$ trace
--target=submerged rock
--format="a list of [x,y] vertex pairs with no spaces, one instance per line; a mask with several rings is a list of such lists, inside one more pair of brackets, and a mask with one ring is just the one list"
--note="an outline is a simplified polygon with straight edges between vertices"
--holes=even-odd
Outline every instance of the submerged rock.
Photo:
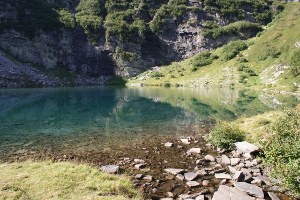
[[108,173],[115,174],[119,172],[119,166],[115,165],[106,165],[104,166],[103,166],[99,169],[102,171]]

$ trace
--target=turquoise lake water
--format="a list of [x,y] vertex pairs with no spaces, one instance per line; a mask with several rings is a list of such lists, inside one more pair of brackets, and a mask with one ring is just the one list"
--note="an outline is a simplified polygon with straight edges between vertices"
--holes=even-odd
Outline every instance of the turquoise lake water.
[[199,125],[210,125],[219,120],[233,120],[241,116],[249,116],[269,111],[297,105],[300,101],[294,96],[275,95],[250,91],[240,91],[225,89],[181,89],[159,88],[124,88],[102,87],[82,87],[76,88],[34,89],[6,89],[0,90],[0,151],[11,146],[25,145],[38,138],[40,140],[55,140],[51,143],[67,142],[80,137],[92,135],[101,135],[107,138],[116,136],[129,137],[135,137],[147,134],[176,134],[187,130],[191,127]]

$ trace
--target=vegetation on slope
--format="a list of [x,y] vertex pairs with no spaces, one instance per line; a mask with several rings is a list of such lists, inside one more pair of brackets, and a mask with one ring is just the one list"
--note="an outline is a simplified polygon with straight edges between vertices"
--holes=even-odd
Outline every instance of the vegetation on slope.
[[[164,66],[159,70],[150,70],[130,80],[128,84],[140,84],[152,86],[164,86],[167,82],[169,86],[204,87],[221,86],[238,87],[251,86],[260,87],[266,87],[289,91],[295,91],[299,90],[300,83],[299,72],[299,49],[296,48],[295,43],[300,40],[300,17],[300,5],[296,3],[286,5],[285,11],[278,15],[274,21],[261,33],[255,38],[245,41],[232,42],[229,44],[215,50],[197,55],[181,62],[175,62],[169,66]],[[153,74],[159,74],[159,76],[153,76]],[[213,55],[212,57],[207,55]]]
[[114,200],[119,199],[142,199],[140,194],[135,190],[133,184],[125,177],[111,175],[100,172],[96,169],[82,164],[78,165],[69,163],[54,163],[45,161],[43,162],[28,162],[14,163],[6,163],[0,164],[0,175],[1,179],[0,184],[0,199],[82,199],[110,199]]

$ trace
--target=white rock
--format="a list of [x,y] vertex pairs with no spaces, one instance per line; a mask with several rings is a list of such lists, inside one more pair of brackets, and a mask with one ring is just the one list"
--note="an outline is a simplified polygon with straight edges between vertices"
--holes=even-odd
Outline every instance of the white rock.
[[173,143],[172,143],[168,142],[163,145],[168,148],[175,146],[174,145]]
[[141,163],[145,163],[145,161],[141,159],[134,159],[134,163],[138,163],[136,164]]
[[228,166],[228,168],[230,172],[230,173],[235,174],[235,172],[238,170],[234,167],[230,166]]
[[183,144],[188,145],[191,143],[189,139],[180,139],[180,140]]
[[249,143],[245,141],[243,142],[239,142],[235,143],[235,145],[237,149],[238,150],[244,153],[251,153],[255,152],[259,150],[259,148],[253,144]]
[[206,155],[204,159],[211,162],[215,162],[215,158],[214,157],[210,155]]
[[192,188],[192,187],[196,187],[200,186],[200,183],[199,183],[195,181],[189,181],[185,184],[189,187]]
[[183,169],[167,168],[169,169],[164,169],[164,171],[173,175],[175,175],[183,173],[185,170]]
[[141,169],[146,167],[146,164],[136,164],[134,167],[137,169]]
[[221,160],[222,158],[222,163],[226,165],[229,165],[230,164],[230,160],[226,155],[222,155]]
[[200,154],[201,152],[201,148],[192,148],[188,150],[187,153],[188,155],[195,154]]
[[245,177],[242,171],[236,171],[235,174],[234,174],[232,179],[235,181],[240,182],[238,181],[243,181],[244,177]]
[[238,158],[231,158],[230,161],[231,166],[233,166],[237,165],[240,161],[242,159]]
[[185,179],[183,175],[181,174],[177,174],[176,177],[177,180],[183,181]]
[[231,176],[229,174],[221,173],[216,173],[215,176],[215,178],[220,179],[231,179]]
[[199,174],[192,172],[187,172],[189,173],[185,173],[184,176],[186,180],[191,181],[197,178]]
[[204,195],[200,195],[196,197],[195,200],[205,200],[205,196]]

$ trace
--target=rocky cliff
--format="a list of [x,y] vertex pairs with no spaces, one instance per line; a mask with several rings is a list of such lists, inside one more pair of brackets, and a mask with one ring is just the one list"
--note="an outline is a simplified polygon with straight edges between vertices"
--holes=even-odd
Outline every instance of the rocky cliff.
[[[273,1],[252,1],[242,0],[238,1],[228,0],[224,1],[200,0],[166,0],[160,1],[138,0],[125,1],[115,0],[83,0],[79,1],[61,0],[25,0],[21,2],[14,0],[0,0],[0,49],[8,53],[24,62],[40,66],[47,69],[62,68],[80,75],[94,77],[118,75],[124,77],[132,77],[152,67],[169,63],[193,56],[197,53],[215,48],[234,39],[244,39],[254,36],[260,29],[260,25],[268,22],[272,19],[274,3]],[[244,21],[243,25],[231,25],[238,21]]]

